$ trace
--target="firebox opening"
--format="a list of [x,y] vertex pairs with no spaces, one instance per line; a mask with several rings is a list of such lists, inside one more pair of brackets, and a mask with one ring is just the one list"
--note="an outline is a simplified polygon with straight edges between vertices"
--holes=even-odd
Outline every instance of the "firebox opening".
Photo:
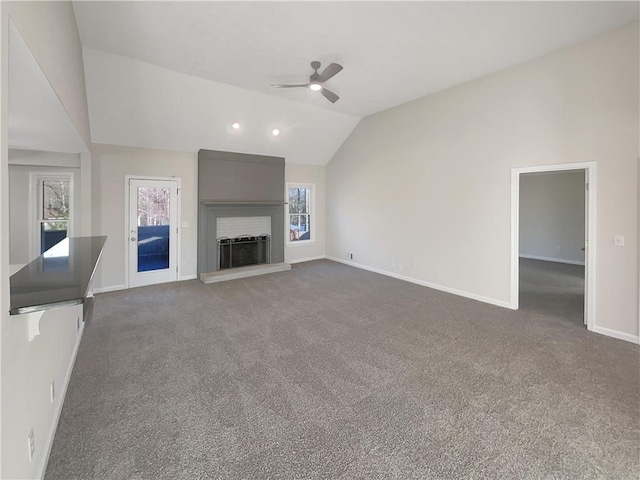
[[270,235],[266,234],[256,236],[246,235],[237,236],[235,238],[221,237],[217,239],[218,251],[218,270],[235,268],[250,265],[266,264],[270,263]]

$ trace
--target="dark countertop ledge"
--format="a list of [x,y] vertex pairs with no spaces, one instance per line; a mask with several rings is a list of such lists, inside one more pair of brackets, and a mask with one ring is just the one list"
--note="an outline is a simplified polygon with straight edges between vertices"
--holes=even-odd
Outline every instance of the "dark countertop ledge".
[[95,236],[93,237],[72,237],[62,241],[41,255],[10,277],[10,314],[14,315],[48,309],[71,304],[79,304],[84,302],[107,238],[106,236]]

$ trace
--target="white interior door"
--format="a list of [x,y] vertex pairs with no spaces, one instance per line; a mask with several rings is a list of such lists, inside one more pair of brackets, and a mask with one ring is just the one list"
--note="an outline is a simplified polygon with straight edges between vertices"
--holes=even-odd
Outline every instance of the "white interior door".
[[178,182],[174,180],[129,179],[129,228],[127,238],[129,252],[129,286],[134,287],[173,281],[177,281],[178,199]]

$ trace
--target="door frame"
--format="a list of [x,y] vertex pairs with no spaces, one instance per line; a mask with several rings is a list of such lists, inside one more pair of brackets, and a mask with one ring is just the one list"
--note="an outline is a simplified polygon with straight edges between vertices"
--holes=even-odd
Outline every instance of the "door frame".
[[519,309],[519,237],[520,175],[526,173],[554,172],[572,170],[584,170],[586,187],[585,202],[586,220],[585,233],[586,240],[585,261],[585,315],[587,330],[595,331],[596,283],[596,238],[597,186],[597,162],[578,162],[574,163],[543,165],[511,168],[511,175],[511,290],[510,300],[511,308],[515,310]]
[[125,276],[125,288],[130,288],[130,257],[129,248],[130,202],[130,180],[173,181],[177,182],[177,202],[176,225],[177,229],[176,244],[176,264],[177,268],[176,275],[176,280],[180,280],[182,268],[181,259],[181,177],[175,177],[147,176],[141,175],[125,175],[124,190],[125,190],[124,215],[125,222],[124,225],[124,234],[123,239],[125,250],[124,260]]

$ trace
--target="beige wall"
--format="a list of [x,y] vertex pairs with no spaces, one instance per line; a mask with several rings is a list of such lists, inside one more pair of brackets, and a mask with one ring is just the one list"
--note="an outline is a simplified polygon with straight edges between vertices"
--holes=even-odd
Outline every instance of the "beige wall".
[[[639,66],[638,23],[574,46],[363,119],[327,166],[327,254],[344,260],[347,251],[354,251],[354,262],[505,306],[510,304],[510,174],[513,167],[580,162],[597,162],[597,203],[596,325],[638,338],[638,215],[637,159],[639,151]],[[613,234],[624,234],[626,247],[613,247]]]
[[585,254],[582,249],[585,244],[585,170],[559,172],[522,174],[520,178],[520,232],[519,239],[520,255],[547,260],[553,260],[584,264]]
[[195,278],[196,273],[197,247],[197,154],[94,144],[92,148],[92,173],[93,213],[92,218],[94,235],[107,235],[108,239],[94,282],[94,287],[99,291],[122,288],[127,284],[126,273],[127,252],[125,238],[126,205],[125,176],[130,175],[165,177],[176,177],[181,179],[181,203],[180,222],[188,222],[188,228],[181,228],[179,278]]
[[[291,263],[324,257],[326,252],[326,167],[287,163],[285,166],[285,179],[287,183],[298,183],[313,184],[315,187],[315,204],[312,213],[312,228],[315,228],[315,239],[313,243],[291,244],[285,244],[285,262]],[[288,237],[288,219],[285,217],[285,226],[287,231],[285,235],[285,242]]]

